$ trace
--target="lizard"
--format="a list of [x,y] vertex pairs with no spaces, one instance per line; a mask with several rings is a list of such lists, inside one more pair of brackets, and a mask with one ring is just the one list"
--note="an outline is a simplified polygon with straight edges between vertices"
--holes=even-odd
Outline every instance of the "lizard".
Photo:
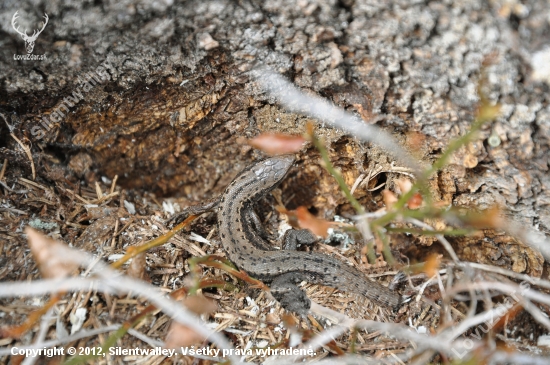
[[285,309],[304,315],[310,310],[311,302],[305,293],[297,285],[303,281],[328,286],[347,292],[359,294],[380,305],[396,310],[404,301],[400,295],[379,283],[372,281],[357,269],[328,255],[312,251],[296,251],[299,245],[311,245],[318,240],[309,230],[288,230],[284,237],[283,250],[276,250],[267,243],[266,236],[260,221],[253,208],[257,201],[275,188],[283,180],[294,163],[295,159],[293,155],[281,155],[261,160],[249,166],[236,177],[221,196],[202,205],[190,207],[169,220],[177,219],[185,214],[196,214],[217,209],[218,231],[223,248],[230,260],[238,267],[254,277],[269,284],[272,295],[278,300]]

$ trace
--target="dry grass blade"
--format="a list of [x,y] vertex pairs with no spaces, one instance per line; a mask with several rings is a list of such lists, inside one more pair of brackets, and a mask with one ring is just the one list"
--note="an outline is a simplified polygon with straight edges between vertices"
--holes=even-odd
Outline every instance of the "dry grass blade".
[[[207,266],[223,270],[232,275],[250,284],[252,287],[261,289],[269,292],[269,287],[262,282],[249,276],[247,273],[241,270],[238,270],[228,264],[229,262],[224,258],[213,255],[208,255],[203,257],[194,257],[190,259],[190,267],[195,271],[198,264]],[[201,283],[199,282],[194,290],[198,289]],[[204,281],[205,284],[210,281]]]
[[8,160],[6,159],[3,160],[2,169],[0,171],[0,181],[2,180],[5,174],[7,168],[8,162]]
[[112,268],[116,269],[121,268],[124,263],[140,254],[145,252],[153,248],[164,244],[170,239],[178,232],[186,226],[196,218],[199,216],[197,215],[191,215],[168,232],[154,239],[139,246],[134,247],[130,247],[127,252],[122,258],[115,262],[111,266]]

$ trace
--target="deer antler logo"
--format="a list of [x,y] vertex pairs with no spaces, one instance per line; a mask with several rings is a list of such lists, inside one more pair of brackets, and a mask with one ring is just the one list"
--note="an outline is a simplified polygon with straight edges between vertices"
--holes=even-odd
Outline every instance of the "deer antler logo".
[[47,24],[49,19],[46,13],[44,17],[45,21],[46,22],[44,22],[41,30],[40,31],[36,30],[35,29],[32,36],[28,36],[26,32],[26,28],[24,32],[19,31],[19,26],[16,27],[16,21],[18,17],[18,11],[16,11],[12,18],[12,26],[20,35],[23,39],[25,41],[25,45],[26,49],[29,54],[33,52],[34,45],[36,40],[38,36],[44,29]]

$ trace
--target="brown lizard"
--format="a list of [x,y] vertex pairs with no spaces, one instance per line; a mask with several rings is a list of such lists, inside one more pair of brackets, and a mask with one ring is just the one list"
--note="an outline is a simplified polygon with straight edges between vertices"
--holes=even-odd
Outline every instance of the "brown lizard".
[[329,286],[348,292],[359,294],[381,305],[395,309],[399,307],[403,299],[399,294],[380,284],[369,279],[360,271],[330,256],[315,252],[295,251],[298,245],[312,245],[317,239],[309,230],[289,230],[284,236],[284,250],[275,250],[264,239],[265,235],[259,219],[253,209],[254,203],[277,186],[284,178],[294,162],[294,156],[285,155],[268,158],[253,164],[240,173],[226,189],[222,196],[201,206],[190,207],[173,219],[177,219],[184,214],[196,214],[218,208],[218,228],[223,247],[232,262],[252,276],[269,283],[273,295],[285,309],[302,314],[307,314],[311,303],[305,294],[297,285],[303,281]]

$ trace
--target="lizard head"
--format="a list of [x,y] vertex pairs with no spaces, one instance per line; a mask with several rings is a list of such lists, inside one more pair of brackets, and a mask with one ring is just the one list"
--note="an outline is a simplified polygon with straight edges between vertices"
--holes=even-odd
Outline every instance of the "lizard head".
[[254,165],[251,169],[259,180],[267,180],[270,184],[275,185],[279,183],[286,175],[289,170],[293,164],[295,160],[294,155],[282,155],[269,158],[261,161]]

